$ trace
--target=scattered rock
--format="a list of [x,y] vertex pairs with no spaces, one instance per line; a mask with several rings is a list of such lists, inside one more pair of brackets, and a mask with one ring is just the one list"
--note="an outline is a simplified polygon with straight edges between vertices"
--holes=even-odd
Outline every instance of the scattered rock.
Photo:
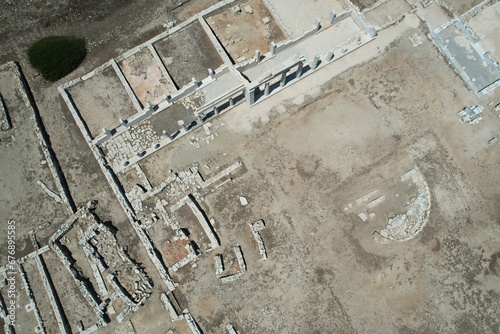
[[262,18],[262,23],[267,25],[268,24],[270,23],[270,19],[269,17],[266,17]]
[[247,13],[252,14],[254,13],[252,12],[254,12],[252,7],[250,5],[246,5],[244,8]]
[[173,27],[176,23],[176,20],[172,20],[167,22],[163,25],[164,28],[169,29]]
[[364,212],[360,212],[359,214],[358,212],[358,217],[364,222],[366,222],[368,218],[368,217]]
[[244,206],[248,205],[248,202],[246,198],[245,197],[241,197],[240,195],[239,201],[240,199],[240,203]]

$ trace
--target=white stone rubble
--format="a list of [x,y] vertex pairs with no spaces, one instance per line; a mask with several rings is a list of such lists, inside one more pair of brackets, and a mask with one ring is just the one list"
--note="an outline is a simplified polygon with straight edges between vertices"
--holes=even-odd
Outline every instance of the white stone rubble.
[[267,252],[262,238],[260,234],[260,231],[264,229],[265,225],[263,220],[258,220],[250,225],[252,233],[258,245],[261,260],[266,260],[267,258]]

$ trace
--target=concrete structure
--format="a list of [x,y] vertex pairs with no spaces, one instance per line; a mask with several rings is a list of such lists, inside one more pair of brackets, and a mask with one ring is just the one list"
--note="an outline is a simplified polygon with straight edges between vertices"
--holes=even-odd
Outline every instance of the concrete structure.
[[478,105],[480,106],[467,106],[461,111],[457,113],[460,118],[460,122],[462,123],[473,124],[477,124],[483,118],[479,115],[483,112],[484,108],[485,107]]
[[193,334],[203,334],[203,333],[199,326],[193,317],[190,313],[188,309],[186,309],[183,311],[183,315],[187,322],[187,323]]
[[4,131],[8,130],[12,128],[12,126],[8,112],[2,95],[0,93],[0,110],[2,118],[0,120],[0,129]]
[[172,322],[177,321],[183,318],[183,316],[178,314],[173,304],[167,294],[163,293],[162,293],[160,297],[161,300],[164,304],[167,311],[169,312],[171,319]]
[[[429,28],[431,38],[453,67],[457,73],[472,91],[479,97],[483,96],[500,85],[500,67],[490,55],[490,51],[485,51],[481,46],[481,39],[477,37],[462,19],[458,18],[433,30]],[[466,44],[462,43],[463,39],[468,42]]]
[[5,303],[1,294],[0,295],[0,316],[3,320],[4,324],[4,332],[7,334],[11,334],[15,333],[15,329],[14,328],[7,319],[7,309]]
[[[198,257],[198,255],[197,251],[196,251],[192,241],[190,241],[185,247],[188,253],[185,257],[178,262],[173,265],[172,265],[170,269],[174,272],[178,271],[179,269],[188,264],[195,261]],[[189,240],[187,236],[184,233],[182,229],[178,229],[176,232],[176,237],[174,237],[174,241],[181,240]]]
[[240,245],[236,245],[233,249],[236,255],[236,256],[241,272],[245,272],[247,270],[246,265],[242,251]]
[[[324,149],[314,152],[310,157],[312,147],[304,140],[309,134],[313,134],[309,140],[316,142],[318,138],[331,140],[335,151],[352,152],[349,141],[357,142],[348,137],[345,143],[341,135],[333,137],[330,124],[337,124],[338,115],[345,115],[345,109],[356,121],[368,115],[360,104],[361,111],[348,108],[340,103],[340,99],[351,96],[365,98],[364,94],[372,99],[370,102],[376,107],[377,102],[386,102],[385,95],[371,95],[378,91],[369,88],[369,78],[373,84],[387,86],[383,81],[385,78],[377,78],[377,71],[386,64],[389,69],[396,66],[398,56],[404,56],[409,62],[428,56],[428,42],[414,52],[418,57],[412,58],[406,47],[399,41],[388,47],[389,43],[394,40],[384,37],[381,45],[391,49],[388,57],[376,61],[372,74],[368,69],[370,65],[360,67],[354,70],[355,75],[345,74],[346,78],[317,88],[317,82],[308,82],[295,100],[293,90],[291,95],[285,96],[289,100],[275,109],[268,125],[280,124],[281,128],[293,128],[293,132],[277,132],[275,136],[258,138],[265,135],[266,128],[258,127],[258,133],[240,135],[239,131],[244,125],[248,133],[259,117],[265,120],[268,103],[259,108],[259,114],[249,116],[244,122],[226,131],[236,136],[220,139],[226,142],[212,149],[203,150],[198,155],[190,146],[188,154],[177,160],[178,148],[156,152],[198,126],[208,127],[211,118],[217,117],[222,111],[231,109],[236,103],[248,103],[247,113],[256,111],[250,107],[331,63],[373,38],[355,10],[329,13],[327,22],[312,24],[303,36],[297,36],[294,40],[269,44],[269,52],[255,51],[255,60],[237,65],[226,63],[214,70],[208,69],[208,76],[202,80],[196,80],[177,88],[152,41],[144,45],[143,51],[151,53],[172,91],[158,103],[146,104],[138,97],[130,80],[120,66],[120,57],[112,60],[107,65],[127,92],[136,114],[130,117],[116,117],[117,125],[104,127],[103,135],[92,136],[86,127],[86,119],[80,114],[70,95],[60,91],[112,189],[161,278],[156,282],[160,286],[161,300],[173,321],[185,319],[193,333],[201,332],[200,327],[192,316],[199,313],[201,324],[212,330],[223,331],[224,324],[229,333],[237,333],[231,324],[226,324],[230,316],[223,319],[219,315],[230,308],[238,310],[238,294],[250,296],[253,292],[257,298],[248,298],[251,303],[240,316],[241,328],[258,328],[279,323],[284,313],[276,307],[276,296],[285,298],[288,303],[284,312],[291,311],[305,328],[319,322],[311,322],[310,316],[312,314],[322,317],[322,305],[333,300],[330,310],[341,310],[332,316],[336,319],[346,319],[339,323],[339,328],[353,328],[359,324],[358,318],[349,319],[352,313],[343,313],[343,303],[347,311],[363,300],[363,294],[357,295],[357,300],[350,299],[349,293],[356,293],[356,286],[344,293],[342,288],[331,292],[343,299],[339,301],[321,293],[321,287],[305,286],[301,284],[313,278],[315,282],[329,282],[332,272],[330,269],[323,270],[320,265],[328,262],[328,253],[317,262],[310,255],[321,253],[322,245],[316,246],[319,243],[306,243],[311,239],[307,233],[318,237],[327,236],[326,244],[331,244],[330,237],[335,238],[333,251],[347,249],[345,246],[355,239],[347,240],[333,225],[331,217],[325,217],[324,213],[334,216],[335,223],[344,224],[347,216],[340,214],[335,206],[337,204],[327,200],[326,206],[313,208],[315,214],[310,216],[300,210],[287,211],[290,203],[308,204],[317,193],[310,188],[312,184],[323,184],[313,177],[308,176],[312,173],[319,178],[325,177],[334,183],[343,183],[339,190],[347,192],[350,184],[359,181],[354,178],[362,176],[356,168],[342,164],[342,169],[335,162],[337,155],[330,161],[320,162],[318,159],[315,167],[314,157],[325,158]],[[78,332],[89,333],[106,324],[108,314],[124,325],[116,326],[133,332],[139,326],[150,324],[135,322],[133,325],[129,318],[139,306],[144,304],[152,291],[144,272],[137,269],[138,280],[122,279],[121,272],[112,269],[113,264],[100,253],[100,236],[108,237],[113,234],[101,226],[81,227],[81,220],[97,223],[90,207],[79,210],[54,234],[49,243],[71,275],[86,300],[82,304],[82,309],[88,303],[100,319],[95,323],[84,329],[83,322],[88,320],[77,321]],[[169,272],[176,271],[196,259],[196,251],[192,244],[178,243],[176,246],[182,256],[174,257],[177,260],[168,263],[158,253],[158,240],[167,242],[174,239],[189,227],[194,226],[193,237],[201,236],[205,240],[205,233],[212,249],[221,245],[233,245],[238,240],[242,246],[228,247],[236,255],[217,254],[214,258],[217,281],[214,281],[213,272],[206,275],[206,269],[213,270],[209,262],[201,261],[198,268],[184,268],[173,277],[186,284],[179,301],[186,306],[191,303],[192,315],[187,310],[179,316],[179,310],[183,309],[172,291],[177,285],[169,275]],[[416,235],[424,227],[431,201],[429,188],[418,183],[422,180],[415,176],[415,170],[402,176],[403,182],[413,181],[420,194],[408,201],[408,211],[394,218],[392,215],[385,231],[379,233],[389,240],[406,240],[405,238]],[[262,220],[249,224],[262,261],[268,258],[267,245],[271,255],[270,262],[245,262],[260,256],[251,251],[245,260],[242,248],[255,247],[246,225],[240,223],[257,212],[268,215],[276,230],[262,232],[265,226]],[[167,118],[168,123],[174,119],[175,132],[166,127],[153,128],[158,119],[156,116],[164,116],[177,110],[176,107],[192,102],[193,108],[185,108],[190,114],[192,122],[181,119]],[[296,247],[293,259],[280,240],[265,239],[282,235],[282,233],[298,231],[299,242],[304,242],[304,247]],[[57,291],[67,292],[69,290],[56,290],[44,281],[47,292],[54,297],[41,311],[47,311],[45,307],[50,308],[59,313],[59,323],[65,333],[64,313],[73,316],[71,308],[63,311],[57,304]],[[49,246],[39,248],[33,233],[32,238],[35,250],[24,258],[30,257],[37,260],[37,264],[46,259],[50,273],[53,273],[51,255],[43,255]],[[395,155],[399,160],[414,155],[418,162],[433,153],[431,149],[420,152],[414,147],[395,145],[398,151],[404,150],[403,155]],[[270,286],[265,290],[253,283],[255,276],[269,277],[269,270],[280,269],[271,275],[280,285],[274,289]],[[370,169],[372,162],[368,156],[373,153],[373,146],[357,153],[353,165],[366,164],[358,169]],[[432,146],[435,142],[428,138],[415,138],[421,135],[427,136],[424,131],[413,131],[402,142],[416,140],[419,146]],[[82,269],[97,291],[92,291],[92,287],[84,289],[85,277],[76,279],[77,264],[72,263],[77,258],[85,265]],[[375,264],[382,274],[376,277],[383,277],[372,285],[379,287],[385,284],[384,278],[398,276],[391,269],[384,273],[383,259]],[[311,115],[316,111],[311,109],[324,110],[319,119],[315,118],[314,122],[325,124],[326,133],[312,132],[319,128],[307,125],[307,123],[314,123]],[[243,156],[249,169],[243,167],[241,162],[231,164],[238,158],[239,150],[230,151],[233,138],[235,147],[252,149]],[[206,170],[206,178],[197,165],[182,171],[169,170],[188,165],[193,157],[199,158]],[[51,190],[41,180],[38,185],[56,201],[63,201],[64,194]],[[398,118],[400,126],[415,123],[416,114],[405,109],[405,120]],[[380,205],[385,198],[383,195],[363,201],[369,209]],[[319,266],[312,276],[306,265],[297,260],[307,257]],[[302,230],[300,221],[309,219],[315,222],[318,228],[313,231]],[[233,183],[225,196],[213,195],[221,187],[229,182]],[[297,306],[306,303],[314,308],[314,312],[296,312]],[[402,30],[409,37],[416,28],[413,25],[395,33],[391,28],[390,31],[399,37]],[[359,278],[358,281],[368,281],[373,273],[371,268],[363,268],[363,280]],[[472,108],[465,108],[464,120],[468,122],[476,114]],[[393,104],[389,103],[378,109],[391,117]],[[120,224],[124,223],[114,204],[109,204],[109,214],[120,217]],[[425,165],[429,173],[440,169],[437,161]],[[437,184],[437,196],[440,190],[445,193],[446,182],[431,180]],[[395,104],[403,101],[397,99],[406,95],[388,92],[386,87],[386,94],[395,99]],[[303,123],[304,118],[295,111],[304,107],[310,119]],[[126,263],[128,257],[125,250],[118,248],[118,256]],[[298,299],[282,291],[304,291]],[[204,17],[196,16],[195,23],[207,28]],[[364,222],[372,219],[370,212],[358,214]],[[31,296],[30,285],[24,272],[24,283],[28,296]],[[217,48],[218,53],[226,62],[228,58],[223,48]],[[334,277],[349,283],[352,275]],[[362,129],[367,132],[365,139],[374,140],[367,126]],[[430,104],[429,112],[421,108],[417,110],[427,115],[437,104]],[[73,249],[79,251],[81,247],[86,257],[76,256]],[[365,61],[370,58],[362,51],[356,54]],[[338,173],[325,173],[332,166],[338,167]],[[391,123],[381,129],[388,137]],[[271,160],[262,159],[263,153],[272,153]],[[317,76],[313,78],[321,78],[322,85],[331,76]],[[245,281],[235,281],[242,278],[249,264],[250,273],[245,275]],[[422,253],[428,255],[432,252],[427,247],[422,247]],[[322,104],[307,105],[318,97]],[[143,254],[143,249],[132,248],[134,254]],[[131,237],[126,227],[123,231],[124,239]],[[36,310],[36,301],[30,298],[31,309]],[[112,236],[108,241],[111,246],[118,246]],[[232,181],[235,176],[245,174],[242,180]],[[436,231],[438,235],[449,235],[447,230]],[[336,32],[346,33],[346,40],[341,39]],[[375,323],[382,318],[372,317],[368,323]],[[337,196],[324,185],[325,191],[331,196]],[[178,239],[188,240],[188,231]],[[0,309],[5,318],[5,310],[0,299]],[[256,316],[252,313],[256,306],[261,312]],[[162,312],[156,314],[162,322],[165,316]],[[426,81],[411,83],[425,87]],[[40,330],[43,330],[43,323],[37,316]],[[276,191],[272,187],[276,182],[281,190]],[[78,242],[69,241],[76,233]],[[379,155],[392,153],[393,150],[382,151]],[[345,69],[344,65],[337,68],[332,73]],[[257,152],[259,156],[255,159],[249,154]],[[353,252],[349,252],[349,260],[355,258]],[[66,283],[66,271],[60,280]],[[482,142],[492,137],[487,133]],[[146,268],[152,268],[151,263],[144,263]],[[160,305],[153,300],[153,309]],[[214,285],[208,291],[206,283]],[[169,326],[184,326],[184,322]],[[294,181],[304,178],[300,185]],[[234,282],[228,286],[218,283]],[[241,204],[249,206],[241,207],[237,200],[240,198]],[[193,217],[185,205],[188,206],[196,218]],[[313,162],[313,165],[305,165],[300,163]],[[102,193],[96,194],[109,201]],[[128,145],[137,141],[137,147]],[[304,186],[310,192],[301,192]],[[351,180],[346,180],[352,173],[354,176]],[[54,277],[59,277],[56,267]],[[243,195],[250,199],[250,206]],[[344,263],[340,262],[337,265],[340,269]],[[212,38],[209,39],[215,44],[219,43]],[[214,223],[213,215],[220,223]],[[49,278],[47,267],[44,274]],[[490,145],[486,150],[496,149]],[[329,224],[320,224],[322,219]],[[353,229],[353,238],[358,237]],[[453,212],[464,212],[461,208]],[[198,223],[204,231],[200,233]],[[268,172],[267,166],[274,165]],[[439,137],[446,137],[438,131]],[[300,143],[295,150],[294,143]],[[289,169],[283,173],[283,166]],[[73,228],[71,235],[66,232]],[[134,317],[143,318],[139,313]],[[208,36],[212,36],[210,31],[206,31]],[[157,155],[147,159],[152,153]],[[431,76],[430,70],[424,73]],[[324,301],[317,304],[318,298]],[[350,131],[356,137],[356,131]],[[466,205],[468,198],[463,198]],[[437,214],[438,218],[446,215]],[[392,304],[397,305],[398,299]],[[389,84],[394,84],[396,81],[391,81]],[[374,132],[379,132],[380,126]],[[325,145],[330,150],[333,147]],[[455,198],[449,197],[450,202]],[[316,172],[319,164],[321,168]],[[207,318],[211,314],[216,316]],[[124,55],[121,60],[127,59]],[[347,92],[341,90],[347,88]]]
[[226,328],[229,334],[237,334],[237,333],[234,327],[231,323],[227,323],[226,326]]
[[224,270],[224,266],[222,254],[218,254],[214,257],[215,265],[215,272],[217,277],[220,277],[222,274]]
[[404,182],[410,181],[414,183],[417,189],[417,195],[409,200],[406,204],[406,211],[396,215],[388,220],[387,227],[376,233],[386,240],[395,241],[406,241],[412,239],[424,228],[428,221],[431,207],[431,200],[430,189],[424,176],[416,165],[415,167],[401,176],[401,180]]
[[[234,65],[226,52],[204,19],[212,13],[231,4],[235,1],[226,0],[221,2],[167,31],[109,61],[88,74],[59,87],[60,92],[83,131],[88,132],[85,126],[85,122],[68,92],[70,88],[97,75],[109,67],[113,68],[137,113],[129,118],[116,120],[116,127],[110,129],[104,128],[102,133],[95,138],[89,134],[88,141],[89,145],[96,148],[104,147],[108,153],[106,157],[115,173],[125,170],[146,157],[244,101],[252,105],[276,93],[297,81],[374,39],[376,31],[365,22],[359,12],[353,9],[345,10],[339,13],[332,12],[328,14],[329,26],[323,27],[318,19],[302,36],[278,43],[271,43],[268,53],[261,55],[260,51],[255,53],[255,57],[245,63]],[[187,27],[194,22],[199,22],[224,64],[218,70],[207,69],[208,76],[200,81],[194,81],[178,89],[172,89],[172,94],[164,97],[163,101],[153,106],[141,105],[118,65],[119,62],[145,49],[150,51],[157,63],[165,80],[171,88],[175,86],[156,50],[154,44]],[[190,123],[184,123],[176,129],[164,130],[159,133],[144,136],[134,130],[143,122],[169,110],[197,93],[205,97],[203,105],[195,107]]]

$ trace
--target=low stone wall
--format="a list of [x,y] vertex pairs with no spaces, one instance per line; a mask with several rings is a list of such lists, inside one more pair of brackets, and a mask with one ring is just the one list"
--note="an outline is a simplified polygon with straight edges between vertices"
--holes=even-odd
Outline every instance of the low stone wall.
[[37,326],[35,332],[45,334],[46,330],[36,301],[31,287],[28,280],[26,272],[22,264],[19,264],[19,270],[24,286],[26,294],[27,295],[30,302],[30,306],[34,313],[37,320],[38,325]]
[[14,62],[10,62],[1,66],[2,69],[10,70],[13,71],[17,79],[17,84],[25,106],[31,110],[35,124],[35,133],[39,141],[41,148],[53,177],[59,194],[69,213],[72,213],[76,211],[76,207],[70,194],[65,178],[53,151],[50,145],[50,141],[40,116],[35,102],[30,89],[18,63]]
[[318,18],[317,20],[313,27],[309,30],[305,31],[303,35],[294,39],[292,39],[275,44],[273,42],[270,44],[269,51],[271,54],[275,54],[280,52],[304,40],[320,31],[321,27],[320,21]]

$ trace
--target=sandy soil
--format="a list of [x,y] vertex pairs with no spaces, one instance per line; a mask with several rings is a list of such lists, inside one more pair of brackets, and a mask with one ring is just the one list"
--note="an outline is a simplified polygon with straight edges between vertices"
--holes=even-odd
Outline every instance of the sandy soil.
[[[33,248],[27,232],[46,222],[50,222],[54,225],[50,228],[51,234],[65,218],[66,210],[62,203],[58,203],[46,194],[37,181],[41,181],[51,190],[58,193],[58,189],[53,181],[52,175],[44,155],[39,145],[39,141],[34,131],[36,127],[33,113],[31,109],[27,108],[21,94],[17,79],[13,71],[3,69],[0,73],[0,89],[12,126],[10,130],[0,131],[0,173],[1,177],[0,196],[0,219],[6,228],[8,220],[14,220],[16,224],[16,256],[21,257],[31,252]],[[7,230],[5,229],[0,240],[0,249],[7,250]],[[0,265],[4,265],[7,260],[7,252],[0,252]]]
[[[271,328],[277,331],[308,332],[373,332],[377,333],[420,332],[495,333],[498,287],[494,287],[497,246],[494,235],[498,225],[498,210],[494,206],[498,193],[498,172],[490,168],[498,158],[495,148],[482,145],[498,126],[491,116],[478,129],[458,123],[456,112],[475,99],[440,58],[429,41],[413,49],[406,38],[415,32],[411,28],[377,60],[348,72],[315,90],[314,75],[297,85],[295,90],[265,101],[243,117],[244,107],[239,107],[216,121],[229,124],[219,129],[220,137],[199,149],[189,147],[187,138],[181,139],[164,154],[169,168],[179,171],[195,162],[212,165],[202,173],[207,177],[235,161],[242,161],[248,171],[211,195],[207,195],[202,204],[217,221],[216,228],[224,244],[219,252],[230,258],[230,245],[241,244],[249,270],[242,279],[228,285],[220,284],[213,273],[213,256],[201,257],[196,268],[187,268],[176,275],[181,283],[176,294],[189,308],[206,332],[220,331],[229,320],[242,332],[266,332]],[[372,234],[383,224],[373,221],[364,223],[353,213],[344,213],[344,207],[374,189],[383,189],[388,196],[411,196],[413,190],[394,182],[400,175],[418,165],[431,189],[432,207],[429,221],[421,233],[412,241],[382,245],[374,241]],[[268,261],[259,261],[255,243],[248,230],[248,223],[263,218],[267,226],[262,235],[269,253]],[[390,200],[385,207],[387,217],[401,210],[404,200]],[[239,204],[239,196],[245,196],[250,204],[244,207]],[[481,102],[486,104],[498,95],[491,95]],[[483,161],[479,165],[471,163],[471,158]],[[288,100],[278,102],[288,95],[296,95]]]
[[351,0],[351,2],[355,5],[361,10],[362,10],[369,7],[377,2],[377,0]]
[[[495,32],[498,32],[500,23],[500,3],[497,3],[486,8],[477,15],[470,19],[468,23],[473,30],[475,34],[481,38],[481,44],[485,50],[492,51],[491,55],[498,63],[500,60],[500,36]],[[488,25],[482,24],[489,21]]]
[[102,72],[95,75],[91,78],[70,88],[68,91],[79,112],[86,123],[91,134],[94,138],[101,134],[103,128],[110,130],[115,128],[120,125],[119,119],[127,119],[137,113],[131,100],[118,76],[113,68],[110,66]]

